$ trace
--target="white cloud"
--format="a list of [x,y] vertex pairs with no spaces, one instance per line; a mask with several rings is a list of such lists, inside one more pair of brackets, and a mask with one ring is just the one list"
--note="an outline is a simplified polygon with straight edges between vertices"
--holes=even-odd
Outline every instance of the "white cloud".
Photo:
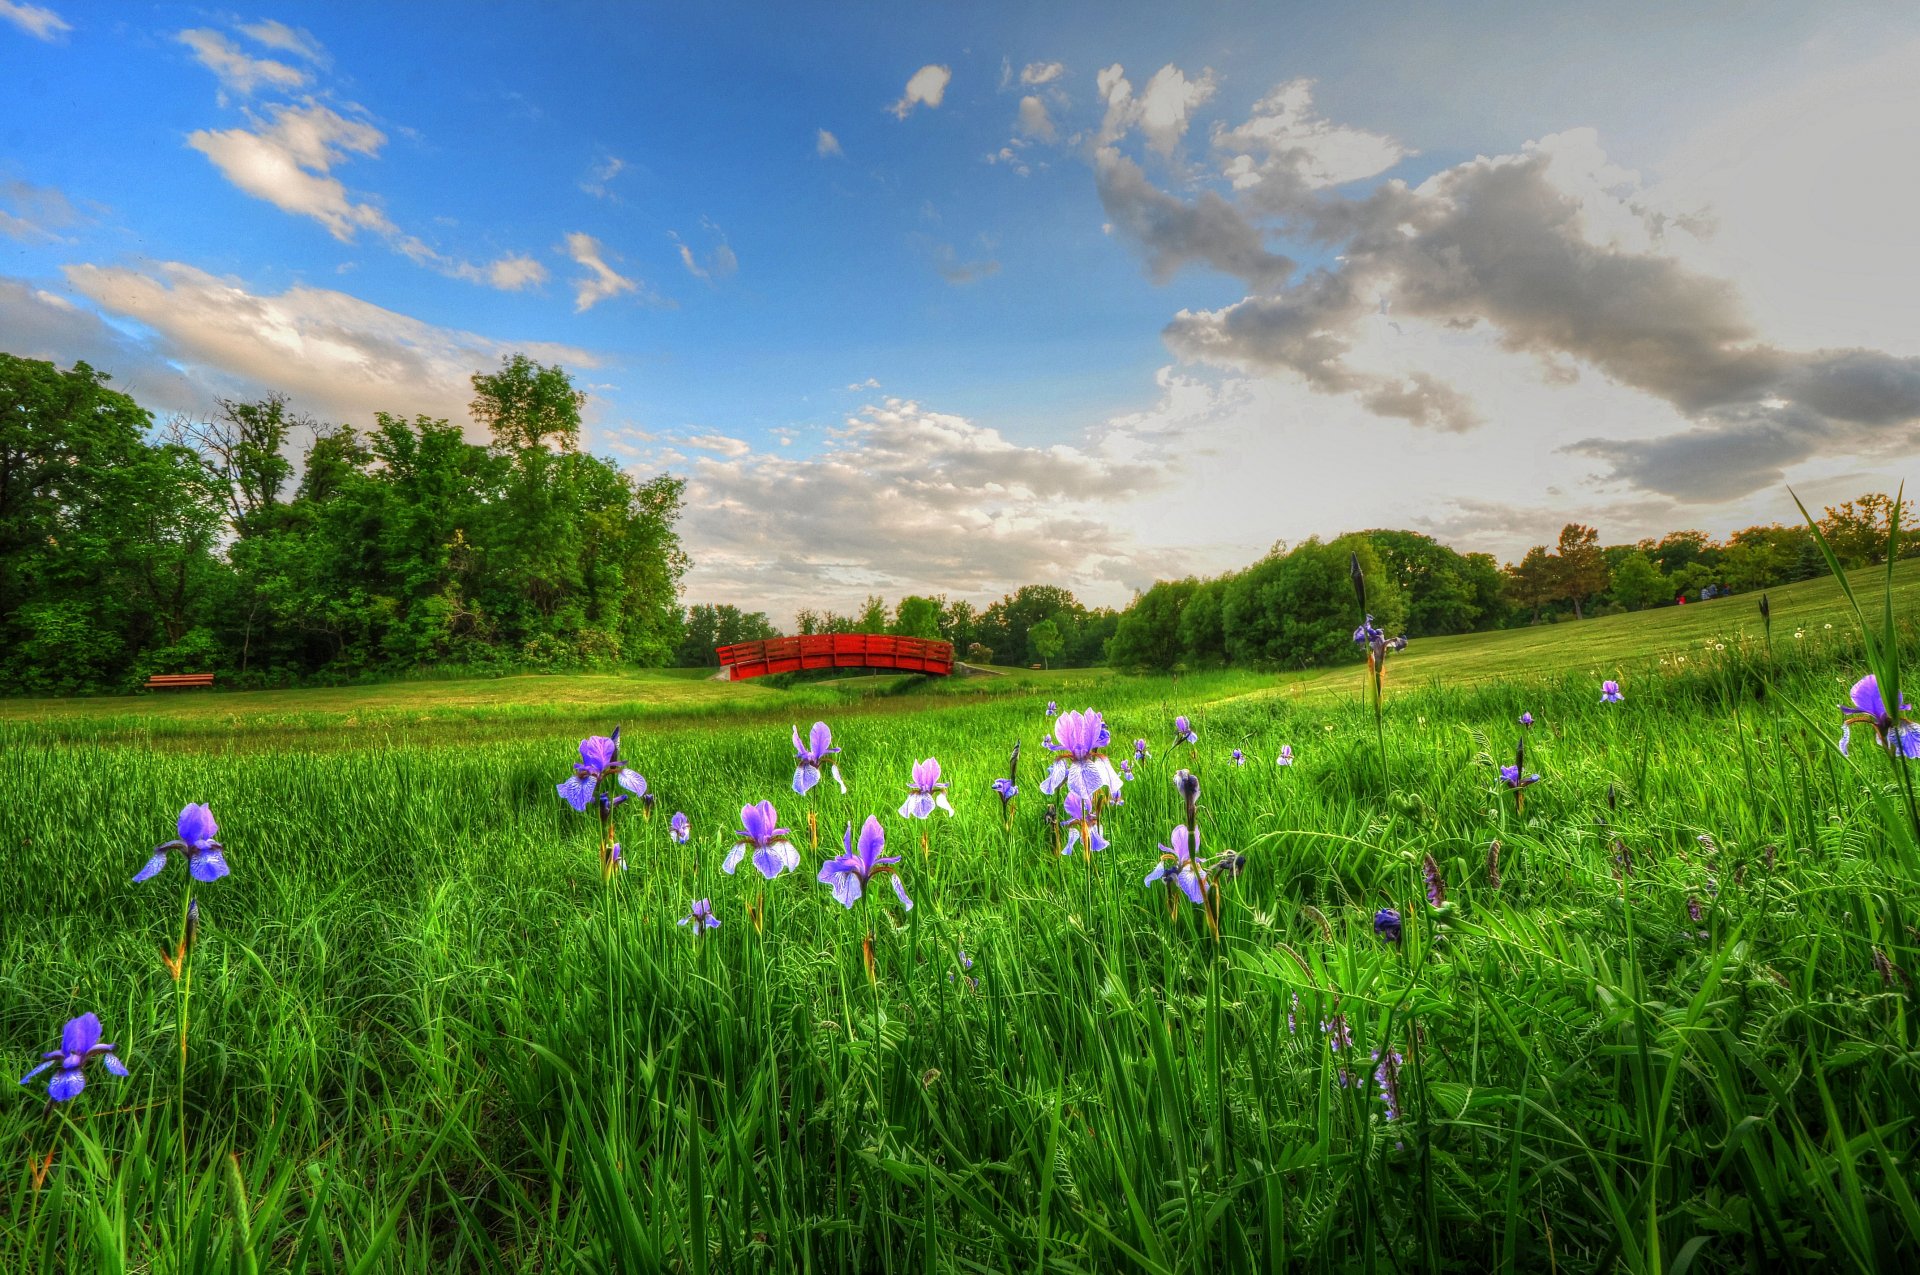
[[620,274],[604,261],[602,246],[594,237],[581,232],[572,232],[565,237],[566,250],[575,262],[586,268],[587,273],[575,279],[575,313],[584,312],[602,301],[638,290],[639,283]]
[[625,161],[616,155],[608,154],[590,166],[586,175],[579,183],[579,188],[584,192],[599,198],[609,198],[609,183],[627,167]]
[[256,22],[239,24],[237,29],[261,45],[297,56],[317,66],[326,67],[330,61],[323,45],[308,30],[291,27],[274,19],[263,19]]
[[718,226],[709,219],[702,217],[702,227],[719,240],[703,262],[675,230],[668,232],[686,269],[695,277],[707,281],[731,276],[738,270],[738,258]]
[[[132,361],[149,376],[184,378],[203,402],[217,395],[283,392],[321,418],[367,424],[373,412],[422,413],[464,422],[472,372],[492,369],[504,355],[516,350],[577,369],[595,367],[599,360],[587,350],[541,342],[509,342],[433,325],[336,291],[297,285],[275,295],[252,293],[241,283],[179,263],[165,263],[144,269],[79,264],[66,267],[66,278],[74,291],[110,315],[136,322],[152,332],[150,341],[130,346],[122,333],[116,362]],[[200,404],[166,404],[192,410]]]
[[1040,62],[1029,62],[1022,70],[1019,77],[1021,85],[1032,87],[1048,84],[1060,79],[1066,70],[1060,61]]
[[816,139],[816,154],[820,157],[845,156],[840,142],[835,134],[826,129],[822,128],[817,130]]
[[28,3],[17,3],[13,0],[0,0],[0,19],[10,22],[31,36],[46,42],[54,42],[74,28],[52,9]]
[[189,134],[188,145],[206,156],[234,186],[289,213],[310,217],[323,224],[335,238],[349,242],[361,228],[391,235],[396,230],[385,214],[371,203],[355,202],[330,170],[350,153],[376,157],[387,136],[370,124],[345,117],[310,99],[300,106],[274,105],[269,123],[254,119],[252,129],[202,130]]
[[1338,185],[1380,174],[1413,153],[1388,136],[1332,123],[1313,111],[1311,80],[1299,79],[1280,85],[1256,104],[1249,119],[1236,127],[1215,126],[1211,143],[1221,159],[1222,170],[1236,190],[1253,190],[1268,182],[1302,183],[1315,188]]
[[678,440],[686,446],[700,450],[715,452],[724,457],[734,459],[746,456],[752,451],[751,445],[741,439],[719,434],[692,435]]
[[271,105],[269,122],[251,118],[252,127],[218,131],[204,130],[189,134],[188,145],[206,155],[228,180],[242,191],[288,212],[318,220],[337,240],[352,241],[361,229],[380,235],[394,251],[445,276],[508,291],[519,291],[545,282],[548,270],[527,254],[510,252],[487,264],[477,264],[443,253],[417,236],[402,231],[374,203],[355,200],[331,170],[353,153],[376,158],[387,140],[385,133],[361,120],[349,119],[309,98],[302,105]]
[[[1095,446],[1023,446],[960,416],[932,411],[912,401],[890,398],[866,407],[826,433],[823,447],[811,457],[733,449],[691,462],[683,534],[695,564],[687,588],[701,597],[754,597],[756,607],[849,606],[866,593],[937,592],[988,599],[1025,582],[1055,580],[1118,598],[1169,566],[1168,560],[1109,528],[1103,509],[1155,487],[1158,466],[1115,461]],[[695,447],[721,440],[683,440]]]
[[485,266],[486,280],[491,286],[504,291],[517,291],[536,286],[546,281],[548,274],[545,266],[529,256],[510,253]]
[[1135,127],[1140,128],[1152,150],[1170,158],[1183,139],[1195,111],[1213,97],[1218,83],[1210,67],[1190,81],[1176,65],[1165,65],[1153,75],[1140,95],[1136,97],[1120,63],[1099,71],[1095,82],[1106,107],[1099,137],[1101,146],[1118,140]]
[[875,378],[869,377],[864,380],[851,383],[845,386],[846,390],[855,392],[864,390],[881,388],[881,383]]
[[305,71],[280,61],[250,56],[217,31],[204,28],[179,31],[174,38],[192,50],[197,60],[217,76],[223,87],[242,96],[249,96],[257,89],[265,87],[284,92],[300,89],[311,79]]
[[917,105],[924,105],[931,109],[937,109],[942,103],[946,89],[951,79],[951,70],[943,65],[930,64],[920,68],[908,81],[902,97],[888,108],[897,118],[904,119]]
[[1022,98],[1019,104],[1017,126],[1022,136],[1039,141],[1053,141],[1056,136],[1056,129],[1045,104],[1038,96],[1029,95]]

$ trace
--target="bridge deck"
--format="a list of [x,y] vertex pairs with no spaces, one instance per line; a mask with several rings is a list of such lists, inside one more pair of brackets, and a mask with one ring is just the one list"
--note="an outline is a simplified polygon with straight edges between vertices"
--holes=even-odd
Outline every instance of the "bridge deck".
[[825,634],[732,644],[716,648],[719,662],[733,680],[814,669],[893,669],[946,677],[953,672],[953,648],[949,642],[871,634]]

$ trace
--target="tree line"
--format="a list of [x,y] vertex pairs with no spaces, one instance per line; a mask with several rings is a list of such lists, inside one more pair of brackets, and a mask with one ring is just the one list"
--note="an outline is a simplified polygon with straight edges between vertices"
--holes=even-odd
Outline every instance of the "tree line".
[[515,355],[472,379],[472,413],[491,439],[478,445],[445,419],[377,413],[370,427],[312,420],[278,394],[253,401],[223,400],[213,417],[162,423],[84,362],[69,369],[0,353],[0,692],[59,693],[134,687],[154,672],[210,672],[246,686],[338,679],[439,667],[524,667],[669,663],[681,639],[678,583],[688,564],[676,533],[683,483],[667,475],[641,480],[579,449],[581,394],[564,371]]
[[[1350,636],[1355,625],[1348,564],[1357,558],[1366,573],[1375,622],[1388,631],[1417,638],[1583,618],[1750,592],[1825,574],[1824,561],[1807,526],[1770,524],[1737,531],[1721,542],[1699,530],[1682,530],[1628,544],[1603,545],[1596,528],[1573,522],[1562,529],[1555,546],[1532,546],[1518,562],[1501,566],[1490,554],[1460,553],[1424,534],[1405,530],[1373,530],[1275,547],[1255,564],[1218,577],[1160,581],[1137,596],[1118,618],[1107,661],[1120,669],[1164,670],[1235,666],[1299,668],[1360,659]],[[1845,567],[1872,565],[1884,554],[1894,497],[1870,493],[1826,509],[1817,523]],[[1910,502],[1901,506],[1902,523],[1910,519]]]

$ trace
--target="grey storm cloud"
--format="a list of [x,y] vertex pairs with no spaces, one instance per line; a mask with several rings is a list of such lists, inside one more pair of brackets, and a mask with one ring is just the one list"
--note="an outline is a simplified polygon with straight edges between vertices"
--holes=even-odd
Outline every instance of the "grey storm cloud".
[[1227,200],[1214,192],[1204,192],[1191,204],[1155,187],[1137,163],[1109,146],[1097,151],[1094,162],[1097,189],[1103,207],[1116,226],[1141,247],[1154,281],[1163,283],[1188,264],[1205,264],[1263,289],[1283,285],[1296,266],[1292,259],[1267,251],[1262,231],[1247,221]]
[[[1338,129],[1312,117],[1298,88],[1261,118],[1263,148],[1248,146],[1248,127],[1215,130],[1214,143],[1231,195],[1203,188],[1188,199],[1158,186],[1114,145],[1093,156],[1098,193],[1114,227],[1136,247],[1156,281],[1197,264],[1244,281],[1250,295],[1221,309],[1178,312],[1162,335],[1181,358],[1243,370],[1292,373],[1319,392],[1352,396],[1374,413],[1440,429],[1469,430],[1481,420],[1468,396],[1430,374],[1384,375],[1354,366],[1350,358],[1360,328],[1390,296],[1393,314],[1459,329],[1483,328],[1509,351],[1536,356],[1547,379],[1568,379],[1570,361],[1665,401],[1693,423],[1682,433],[1649,442],[1581,438],[1566,449],[1603,460],[1614,478],[1648,491],[1697,499],[1731,499],[1777,481],[1785,468],[1832,448],[1866,452],[1912,445],[1920,411],[1920,360],[1866,348],[1794,350],[1769,342],[1750,318],[1734,283],[1695,271],[1662,250],[1661,238],[1677,228],[1696,233],[1703,223],[1648,208],[1631,182],[1575,191],[1553,180],[1553,165],[1564,150],[1588,160],[1599,154],[1586,133],[1547,139],[1515,155],[1469,160],[1414,186],[1391,179],[1361,193],[1345,193],[1343,183],[1394,161],[1399,152],[1362,133],[1322,146]],[[1280,242],[1311,243],[1335,257],[1334,265],[1297,276],[1292,260],[1266,247],[1270,236]],[[1606,234],[1598,212],[1636,227],[1634,235]]]

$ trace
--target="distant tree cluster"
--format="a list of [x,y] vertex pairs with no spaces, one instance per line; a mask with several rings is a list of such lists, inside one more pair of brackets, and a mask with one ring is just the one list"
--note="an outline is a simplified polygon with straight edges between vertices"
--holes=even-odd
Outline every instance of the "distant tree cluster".
[[1309,667],[1358,658],[1350,636],[1358,621],[1349,574],[1349,562],[1357,556],[1368,579],[1369,601],[1377,623],[1391,632],[1423,637],[1493,626],[1505,615],[1500,568],[1489,554],[1463,555],[1418,532],[1372,530],[1323,541],[1315,537],[1293,547],[1277,546],[1253,566],[1216,578],[1159,582],[1138,596],[1121,616],[1109,653],[1112,665],[1135,669],[1191,669],[1224,666]]
[[684,614],[681,639],[676,649],[674,663],[680,667],[718,667],[716,649],[721,646],[763,640],[782,636],[764,612],[745,612],[730,604],[709,605],[702,604],[689,607]]
[[[1701,531],[1681,531],[1627,545],[1604,546],[1596,528],[1575,523],[1564,526],[1554,546],[1538,545],[1504,568],[1488,553],[1462,554],[1419,532],[1378,529],[1276,549],[1248,568],[1219,577],[1156,582],[1122,611],[1109,649],[1110,663],[1119,668],[1150,670],[1194,669],[1224,666],[1305,667],[1362,658],[1350,635],[1358,619],[1346,573],[1350,555],[1357,555],[1366,572],[1375,621],[1390,632],[1418,638],[1605,614],[1748,592],[1824,574],[1824,563],[1806,526],[1761,525],[1736,532],[1720,544]],[[1817,522],[1845,567],[1871,565],[1884,555],[1893,497],[1872,493],[1827,509]]]
[[[1638,610],[1759,590],[1823,575],[1827,568],[1811,533],[1804,524],[1754,526],[1733,533],[1721,543],[1699,530],[1682,530],[1628,544],[1601,547],[1595,529],[1569,523],[1555,547],[1532,546],[1519,562],[1506,567],[1507,594],[1514,606],[1513,622],[1535,623],[1570,616]],[[1817,524],[1843,566],[1850,569],[1884,562],[1893,496],[1870,493],[1825,509]],[[1901,504],[1901,524],[1911,521],[1911,502]]]
[[213,420],[176,420],[157,430],[149,413],[83,362],[69,370],[0,353],[0,691],[58,693],[135,686],[152,672],[212,672],[252,684],[412,670],[445,664],[515,667],[609,662],[665,664],[681,642],[678,584],[687,564],[675,531],[683,485],[666,475],[642,482],[578,448],[582,397],[563,370],[513,355],[494,373],[474,375],[472,415],[489,429],[491,445],[472,444],[447,420],[377,413],[371,428],[313,422],[280,397],[224,402]]

